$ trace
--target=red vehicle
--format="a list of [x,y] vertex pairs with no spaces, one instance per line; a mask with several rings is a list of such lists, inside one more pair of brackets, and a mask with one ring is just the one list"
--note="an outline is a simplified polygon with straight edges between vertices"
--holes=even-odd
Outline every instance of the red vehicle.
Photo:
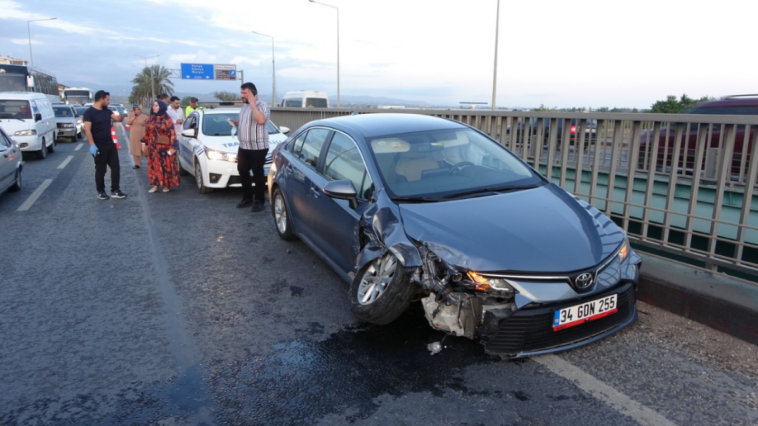
[[[700,131],[710,138],[707,146],[721,151],[725,149],[726,140],[721,140],[722,124],[697,124],[697,118],[693,118],[690,123],[681,123],[668,129],[663,127],[660,131],[656,169],[665,171],[670,168],[674,171],[679,170],[690,172],[695,168],[696,151],[699,128],[704,127]],[[701,103],[691,109],[687,114],[718,115],[749,115],[758,116],[758,95],[735,95],[712,101]],[[736,176],[747,173],[752,146],[756,133],[756,126],[751,126],[750,135],[745,134],[746,125],[737,125],[732,157],[731,175]],[[640,154],[638,168],[645,169],[650,165],[652,160],[651,156],[646,154],[652,147],[654,135],[652,130],[646,130],[641,134]],[[676,165],[672,169],[672,162],[678,125],[682,127],[684,136],[680,142],[679,157]],[[707,150],[702,153],[701,169],[706,170]],[[743,153],[746,159],[743,163]]]

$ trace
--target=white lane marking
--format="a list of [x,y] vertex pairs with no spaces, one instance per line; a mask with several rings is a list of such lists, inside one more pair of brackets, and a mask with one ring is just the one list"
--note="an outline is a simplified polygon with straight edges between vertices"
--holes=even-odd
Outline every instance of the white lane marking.
[[658,413],[634,400],[568,362],[554,355],[545,355],[531,358],[535,361],[543,365],[556,374],[568,380],[597,399],[601,400],[622,414],[629,416],[642,425],[649,426],[678,426]]
[[57,169],[61,169],[65,168],[68,164],[74,157],[74,156],[69,155],[57,168]]
[[79,151],[84,145],[83,143],[79,143],[77,147],[73,150],[75,151]]
[[45,179],[43,182],[16,211],[25,211],[29,210],[34,203],[41,195],[45,190],[52,182],[52,179]]

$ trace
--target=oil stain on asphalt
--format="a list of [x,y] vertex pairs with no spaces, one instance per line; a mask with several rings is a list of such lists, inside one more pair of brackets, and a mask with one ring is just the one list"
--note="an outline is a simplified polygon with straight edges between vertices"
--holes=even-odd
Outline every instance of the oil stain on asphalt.
[[[215,399],[216,414],[223,422],[266,425],[283,424],[304,424],[332,413],[351,412],[350,420],[365,419],[380,407],[374,401],[378,396],[386,394],[397,396],[407,393],[428,392],[441,397],[445,388],[452,387],[459,391],[467,391],[455,375],[460,369],[477,363],[492,362],[493,358],[485,354],[481,346],[466,339],[445,339],[443,355],[431,356],[425,347],[429,343],[441,339],[444,335],[431,329],[423,316],[423,311],[414,309],[388,326],[359,326],[339,332],[320,342],[298,340],[276,345],[272,354],[231,364],[212,366],[211,386]],[[317,333],[324,328],[311,324],[310,330]]]

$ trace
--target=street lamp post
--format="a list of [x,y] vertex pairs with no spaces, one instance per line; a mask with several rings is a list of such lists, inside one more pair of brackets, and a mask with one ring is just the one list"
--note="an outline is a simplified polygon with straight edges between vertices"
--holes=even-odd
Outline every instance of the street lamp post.
[[498,52],[499,25],[499,12],[500,0],[497,0],[496,29],[495,47],[494,62],[493,82],[492,105],[492,110],[495,111],[496,109],[496,98],[497,76],[497,68],[498,60],[497,56]]
[[[154,82],[153,71],[151,67],[150,71],[151,85],[151,92],[152,100],[155,100],[154,87]],[[156,58],[160,56],[161,55],[155,55],[147,57],[135,54],[132,55],[142,58],[145,62],[145,67],[147,67],[147,59]]]
[[313,0],[309,0],[310,2],[315,3],[335,9],[337,13],[337,107],[340,108],[340,66],[339,31],[339,10],[337,7],[323,3]]
[[272,97],[272,106],[276,106],[276,102],[277,98],[276,93],[276,89],[275,66],[275,62],[274,41],[274,37],[269,35],[264,34],[254,31],[250,31],[253,33],[262,36],[271,38],[272,42],[272,76],[273,80]]
[[29,46],[30,52],[30,64],[32,68],[33,66],[33,60],[32,47],[30,31],[30,23],[33,22],[56,20],[56,16],[51,18],[46,18],[42,19],[30,20],[27,21],[28,31]]

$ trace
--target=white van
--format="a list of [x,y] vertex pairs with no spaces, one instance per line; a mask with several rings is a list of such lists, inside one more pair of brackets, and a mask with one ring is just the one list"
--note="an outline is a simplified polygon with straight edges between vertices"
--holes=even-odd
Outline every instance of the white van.
[[283,98],[280,106],[285,107],[310,108],[329,108],[329,102],[326,92],[318,91],[307,91],[299,90],[297,91],[293,91],[287,92]]
[[56,117],[49,101],[45,94],[26,92],[0,92],[0,125],[7,135],[14,139],[22,152],[36,151],[38,159],[44,159],[48,152],[53,152],[55,147],[56,133]]

